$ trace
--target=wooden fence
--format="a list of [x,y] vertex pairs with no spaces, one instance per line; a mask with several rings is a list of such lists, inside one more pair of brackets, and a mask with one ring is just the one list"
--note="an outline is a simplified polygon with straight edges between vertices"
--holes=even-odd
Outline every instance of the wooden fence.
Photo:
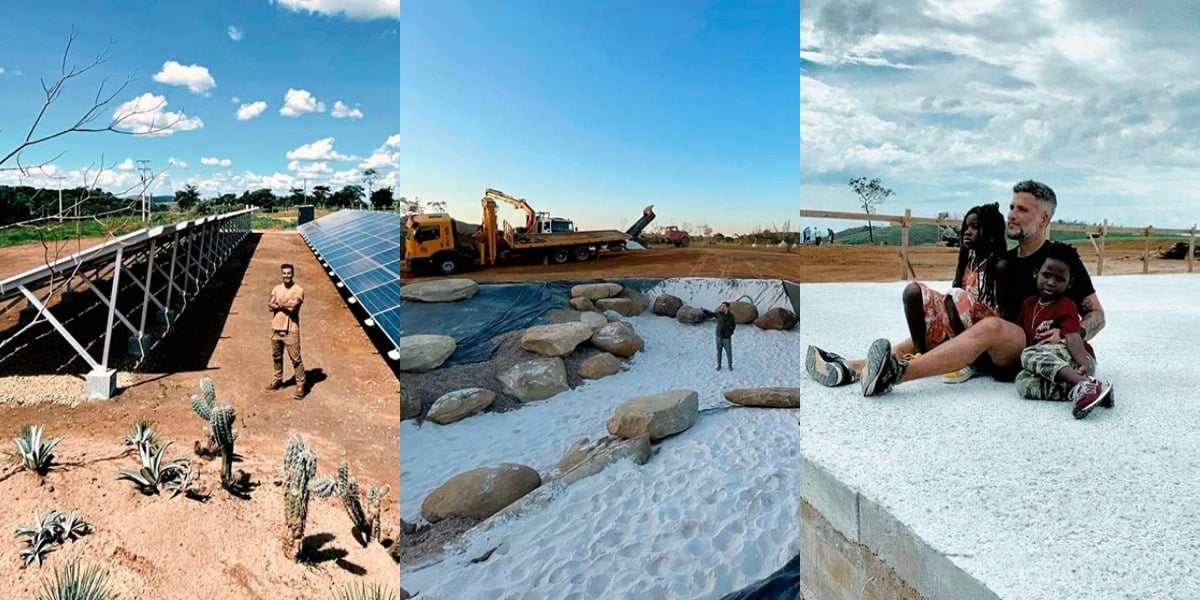
[[[1110,227],[1106,218],[1101,225],[1082,225],[1052,224],[1051,229],[1057,231],[1082,232],[1086,234],[1096,252],[1096,275],[1103,275],[1105,242],[1109,233],[1121,233],[1140,234],[1144,239],[1142,273],[1149,273],[1150,237],[1154,234],[1179,235],[1188,235],[1187,273],[1193,272],[1197,226],[1193,225],[1191,229],[1178,229],[1156,228],[1151,225],[1144,227]],[[906,207],[904,215],[887,215],[801,209],[800,217],[841,219],[863,221],[877,221],[901,226],[900,265],[900,280],[908,280],[910,274],[913,270],[909,260],[909,228],[915,224],[926,224],[956,227],[961,225],[961,219],[918,217],[913,217],[910,209]]]

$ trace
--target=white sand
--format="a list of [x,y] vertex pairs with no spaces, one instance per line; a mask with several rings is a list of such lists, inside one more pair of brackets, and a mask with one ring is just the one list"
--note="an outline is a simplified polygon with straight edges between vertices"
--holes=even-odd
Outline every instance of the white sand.
[[[1200,404],[1197,399],[1196,336],[1200,328],[1200,277],[1184,275],[1095,277],[1095,284],[1107,316],[1107,327],[1094,342],[1101,376],[1115,382],[1116,409],[1097,409],[1082,422],[1072,418],[1068,404],[1022,400],[1011,385],[981,377],[956,386],[933,379],[903,384],[884,397],[863,398],[857,385],[832,390],[804,381],[803,454],[828,468],[836,477],[887,508],[918,535],[1003,598],[1025,599],[1200,598],[1197,564],[1200,553]],[[848,356],[861,357],[876,336],[899,340],[907,336],[899,302],[903,282],[884,284],[835,284],[802,286],[802,340]]]
[[[649,463],[639,467],[626,460],[574,485],[543,509],[500,524],[483,534],[470,534],[437,562],[404,566],[401,576],[405,589],[426,599],[610,597],[681,598],[715,597],[743,587],[774,572],[799,551],[798,511],[799,410],[733,408],[702,413],[694,427],[659,444]],[[680,388],[697,390],[701,409],[729,406],[720,393],[736,387],[797,386],[803,376],[798,332],[761,331],[751,325],[738,326],[733,339],[735,371],[715,372],[714,322],[691,326],[648,314],[630,320],[648,346],[631,360],[628,370],[512,412],[479,414],[449,426],[401,424],[401,509],[405,520],[420,522],[419,507],[427,493],[453,475],[475,467],[515,461],[547,473],[575,440],[606,435],[605,423],[616,405],[633,396]],[[723,282],[709,284],[675,281],[665,286],[690,303],[708,308],[743,295],[761,298],[760,312],[776,304],[780,284],[751,281],[732,287]],[[471,564],[469,560],[499,545],[487,562]]]

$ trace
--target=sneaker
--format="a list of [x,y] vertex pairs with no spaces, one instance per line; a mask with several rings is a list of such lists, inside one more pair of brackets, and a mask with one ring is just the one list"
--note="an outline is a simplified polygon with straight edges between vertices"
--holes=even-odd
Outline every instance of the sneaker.
[[889,341],[881,338],[875,341],[869,349],[866,366],[864,368],[862,379],[863,396],[873,396],[887,393],[902,376],[909,362],[898,358],[891,353],[891,345]]
[[269,392],[273,391],[277,391],[283,387],[282,381],[278,380],[274,380],[273,382],[265,387],[264,390]]
[[942,379],[944,383],[955,384],[964,382],[974,377],[977,373],[976,369],[969,365],[956,371],[944,374]]
[[1114,407],[1115,403],[1115,391],[1111,391],[1111,387],[1109,393],[1105,398],[1099,402],[1098,406],[1103,408],[1110,409]]
[[851,383],[857,379],[857,374],[845,364],[844,359],[838,355],[810,345],[807,350],[805,364],[806,370],[812,379],[827,387],[835,387]]
[[1068,394],[1068,399],[1074,403],[1073,416],[1077,419],[1082,419],[1088,415],[1094,407],[1110,396],[1111,392],[1111,384],[1094,378],[1090,378],[1075,385]]
[[717,371],[721,371],[722,369],[723,368],[719,365],[717,365],[716,369]]

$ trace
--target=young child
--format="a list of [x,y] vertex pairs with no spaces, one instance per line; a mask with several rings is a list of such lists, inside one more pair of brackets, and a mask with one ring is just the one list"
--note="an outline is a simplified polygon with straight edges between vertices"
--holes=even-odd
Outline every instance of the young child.
[[[1096,363],[1093,348],[1082,339],[1080,317],[1077,306],[1063,295],[1070,284],[1072,266],[1081,264],[1078,254],[1071,246],[1052,244],[1044,262],[1036,274],[1038,294],[1026,298],[1017,321],[1025,331],[1027,347],[1021,354],[1022,371],[1015,380],[1018,391],[1024,398],[1074,402],[1073,414],[1076,419],[1085,418],[1096,405],[1111,407],[1112,388],[1110,383],[1095,378]],[[1051,329],[1059,329],[1062,341],[1054,343],[1039,343],[1039,335]]]
[[[905,312],[914,352],[919,355],[961,333],[975,323],[989,316],[997,316],[1000,294],[997,288],[1003,253],[1007,250],[1005,218],[1000,213],[998,202],[972,207],[964,217],[961,228],[961,245],[956,273],[950,292],[942,293],[918,282],[909,285],[904,294]],[[970,379],[975,373],[973,368],[968,366],[962,370],[947,374],[942,379],[948,383],[958,383]]]

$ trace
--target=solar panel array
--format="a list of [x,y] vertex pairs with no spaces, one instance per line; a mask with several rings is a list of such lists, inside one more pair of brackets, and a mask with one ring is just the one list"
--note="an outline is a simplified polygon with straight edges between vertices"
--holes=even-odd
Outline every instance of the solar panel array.
[[314,252],[347,289],[354,301],[360,305],[395,346],[399,347],[400,317],[399,313],[400,291],[400,216],[395,213],[357,210],[341,210],[298,227],[300,233]]

